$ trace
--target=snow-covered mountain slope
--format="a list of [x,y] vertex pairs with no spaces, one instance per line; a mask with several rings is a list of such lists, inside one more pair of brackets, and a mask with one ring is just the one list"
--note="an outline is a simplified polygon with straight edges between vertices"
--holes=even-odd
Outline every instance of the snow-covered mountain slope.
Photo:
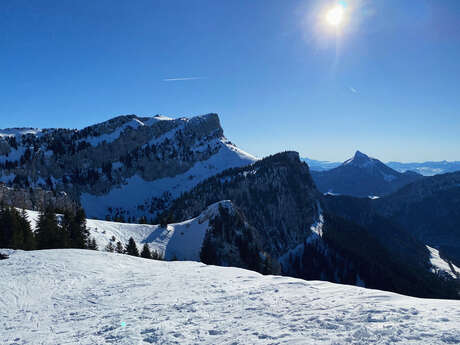
[[453,263],[445,261],[440,255],[438,250],[434,248],[427,246],[427,248],[430,252],[430,261],[432,265],[435,272],[439,272],[442,274],[446,274],[455,279],[460,279],[460,268],[454,265]]
[[[224,207],[231,210],[234,207],[230,201],[221,201],[210,206],[197,217],[178,223],[168,224],[166,228],[156,225],[119,223],[115,222],[87,219],[87,227],[90,233],[90,236],[96,240],[99,250],[104,250],[105,246],[115,237],[115,242],[120,241],[123,245],[127,244],[130,237],[134,239],[140,251],[144,243],[148,244],[151,250],[154,250],[167,260],[174,260],[172,259],[199,261],[201,249],[206,232],[209,227],[209,220],[217,215],[219,207]],[[37,211],[27,211],[28,218],[31,223],[32,229],[35,229],[39,214]]]
[[0,181],[9,185],[23,188],[36,187],[66,192],[81,203],[90,217],[103,219],[107,216],[129,220],[141,217],[153,218],[160,211],[164,210],[171,201],[203,180],[229,168],[244,166],[256,161],[255,157],[243,151],[226,139],[217,114],[209,114],[190,118],[171,119],[163,116],[143,117],[132,115],[120,116],[107,121],[81,130],[55,129],[34,130],[30,129],[14,129],[0,130]]
[[422,178],[422,176],[414,172],[401,173],[392,169],[376,159],[357,151],[354,156],[339,166],[330,170],[324,171],[312,171],[312,176],[319,190],[325,193],[329,192],[349,195],[361,197],[385,195],[395,191],[405,185]]
[[190,262],[164,262],[131,257],[124,255],[81,250],[45,250],[32,252],[10,251],[10,258],[0,261],[0,344],[44,345],[65,344],[93,345],[116,344],[120,345],[147,344],[391,344],[454,344],[460,342],[460,301],[419,299],[391,293],[323,282],[302,280],[276,276],[266,276],[240,269],[219,267]]
[[146,213],[139,209],[140,206],[145,210],[152,206],[148,203],[153,199],[166,200],[172,200],[178,197],[183,193],[191,189],[200,182],[229,168],[247,165],[255,161],[254,157],[242,151],[230,144],[219,141],[215,143],[218,148],[218,152],[205,161],[200,161],[196,163],[184,173],[170,177],[166,177],[150,181],[144,180],[141,176],[137,175],[127,178],[123,185],[113,188],[109,193],[101,195],[96,195],[89,193],[83,193],[80,201],[89,215],[101,218],[109,208],[114,209],[120,208],[130,213],[123,217],[136,216],[140,216]]

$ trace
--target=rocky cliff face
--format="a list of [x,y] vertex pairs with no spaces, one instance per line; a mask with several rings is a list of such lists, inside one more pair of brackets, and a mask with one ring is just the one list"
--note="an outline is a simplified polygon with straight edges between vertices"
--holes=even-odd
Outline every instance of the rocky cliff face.
[[26,189],[10,188],[0,183],[0,204],[31,210],[42,211],[48,206],[50,206],[57,210],[62,211],[67,210],[71,212],[75,212],[77,208],[77,203],[73,200],[64,192],[59,192],[47,191],[39,188],[37,189]]
[[39,187],[46,189],[66,192],[75,200],[80,202],[89,216],[102,218],[107,216],[128,220],[141,217],[152,217],[167,206],[169,202],[204,179],[228,168],[250,164],[255,161],[254,157],[240,150],[225,138],[217,114],[209,114],[192,118],[172,119],[160,116],[148,118],[132,115],[120,116],[106,122],[80,130],[56,129],[35,130],[31,129],[16,129],[0,130],[0,180],[10,186],[23,187]]

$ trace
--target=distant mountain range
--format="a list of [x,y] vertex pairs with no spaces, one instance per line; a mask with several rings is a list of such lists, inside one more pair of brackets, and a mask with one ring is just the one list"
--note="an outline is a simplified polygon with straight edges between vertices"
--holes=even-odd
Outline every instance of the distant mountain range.
[[[391,161],[386,163],[386,165],[395,170],[399,172],[413,171],[425,176],[432,176],[437,174],[441,174],[451,172],[460,171],[460,161],[437,161],[431,161],[415,163],[409,163],[395,162]],[[323,171],[332,169],[341,165],[341,162],[337,162],[323,161],[306,158],[302,158],[309,166],[312,171]]]
[[312,171],[312,176],[315,183],[319,190],[324,193],[342,194],[360,197],[377,197],[389,194],[408,184],[424,177],[420,174],[410,171],[401,173],[387,166],[378,160],[370,157],[359,151],[357,151],[353,157],[342,164],[330,170],[318,171]]
[[439,162],[410,163],[390,162],[386,163],[387,165],[396,170],[401,172],[410,171],[415,171],[425,176],[430,176],[452,172],[460,171],[460,161],[447,162],[449,161],[441,161]]
[[[260,159],[246,153],[225,138],[217,114],[208,114],[191,118],[170,119],[162,116],[144,117],[125,115],[81,130],[59,129],[16,129],[0,130],[0,181],[6,184],[0,197],[8,205],[37,208],[55,198],[55,205],[65,204],[64,193],[84,208],[90,218],[104,218],[115,221],[88,221],[91,235],[99,241],[124,240],[132,236],[138,243],[147,243],[162,250],[166,259],[200,260],[209,264],[241,267],[267,274],[282,274],[310,280],[322,280],[394,291],[414,296],[458,298],[457,273],[460,269],[452,263],[459,254],[457,230],[460,221],[458,213],[459,190],[457,178],[441,180],[436,175],[432,180],[414,172],[399,172],[358,151],[354,157],[327,171],[311,171],[306,163],[301,161],[297,152],[283,152]],[[327,192],[353,195],[359,197],[327,196]],[[158,226],[127,224],[141,222],[162,224]],[[447,261],[440,258],[438,248],[449,257]],[[369,196],[382,197],[372,201]],[[108,243],[98,243],[102,248]]]
[[309,165],[310,170],[315,171],[323,171],[332,169],[341,165],[342,164],[341,162],[337,162],[323,161],[306,158],[301,159]]

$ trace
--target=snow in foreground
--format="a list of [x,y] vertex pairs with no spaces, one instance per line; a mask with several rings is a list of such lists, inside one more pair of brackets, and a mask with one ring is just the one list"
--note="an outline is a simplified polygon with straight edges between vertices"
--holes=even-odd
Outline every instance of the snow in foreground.
[[241,269],[210,266],[194,262],[162,262],[102,252],[79,250],[47,250],[27,252],[10,252],[10,259],[0,261],[0,344],[241,344],[416,344],[451,344],[460,342],[460,301],[449,301],[418,299],[380,291],[316,281],[310,282],[285,277],[265,276]]

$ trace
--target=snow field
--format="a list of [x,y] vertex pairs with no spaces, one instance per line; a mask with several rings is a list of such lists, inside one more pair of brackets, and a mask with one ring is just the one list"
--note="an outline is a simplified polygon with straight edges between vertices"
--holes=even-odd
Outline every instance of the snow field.
[[380,291],[316,281],[311,282],[279,276],[264,276],[247,270],[209,266],[194,262],[162,262],[103,252],[66,249],[68,250],[10,251],[10,259],[0,261],[0,344],[100,344],[138,345],[143,344],[402,344],[454,344],[460,342],[460,301],[419,299]]

